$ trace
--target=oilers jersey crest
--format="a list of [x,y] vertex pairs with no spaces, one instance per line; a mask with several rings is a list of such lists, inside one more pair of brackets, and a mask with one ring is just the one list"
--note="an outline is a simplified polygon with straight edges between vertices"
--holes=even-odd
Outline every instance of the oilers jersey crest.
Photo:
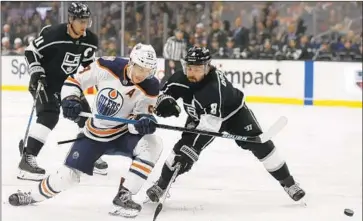
[[98,92],[96,99],[96,103],[97,113],[107,116],[113,116],[119,112],[120,111],[123,104],[124,100],[120,92],[119,91],[112,88],[105,88]]
[[[81,96],[82,91],[92,86],[96,86],[98,90],[93,103],[92,110],[93,114],[98,114],[115,117],[126,118],[131,118],[138,114],[150,114],[156,102],[157,97],[159,93],[159,81],[154,77],[146,79],[139,84],[133,84],[128,78],[126,72],[127,70],[128,60],[116,57],[101,57],[82,71],[78,73],[73,77],[68,77],[65,82],[61,94],[62,99],[72,95]],[[106,142],[117,138],[128,132],[127,125],[117,122],[108,121],[97,119],[89,118],[86,123],[85,131],[84,132],[86,136],[97,141]]]

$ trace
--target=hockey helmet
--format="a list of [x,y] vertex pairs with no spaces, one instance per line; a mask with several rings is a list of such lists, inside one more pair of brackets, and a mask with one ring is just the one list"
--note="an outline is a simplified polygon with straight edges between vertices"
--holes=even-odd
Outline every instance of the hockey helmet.
[[157,65],[157,58],[156,53],[153,47],[153,46],[145,44],[137,43],[133,48],[130,54],[130,62],[133,66],[133,64],[137,64],[139,66],[145,68],[150,69],[153,71],[150,73],[150,77],[154,75],[156,71]]
[[184,60],[187,65],[206,65],[210,63],[211,61],[211,57],[210,52],[207,48],[203,47],[198,47],[194,46],[187,51],[187,54]]
[[89,24],[88,26],[90,27],[92,23],[91,18],[91,12],[89,8],[86,4],[78,2],[72,2],[68,9],[68,15],[72,20],[79,19],[89,19]]

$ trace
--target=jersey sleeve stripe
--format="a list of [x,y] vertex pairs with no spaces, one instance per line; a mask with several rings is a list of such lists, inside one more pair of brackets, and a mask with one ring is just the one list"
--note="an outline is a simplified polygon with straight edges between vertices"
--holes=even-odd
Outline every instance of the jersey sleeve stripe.
[[78,86],[80,88],[81,88],[81,84],[75,79],[70,77],[68,77],[65,82],[66,83],[74,84]]
[[52,42],[41,47],[37,50],[39,52],[44,49],[52,45],[57,44],[73,44],[73,42],[71,41],[54,41],[56,42]]
[[81,45],[82,45],[94,48],[95,49],[97,49],[97,46],[85,43],[82,42]]
[[106,71],[113,76],[118,79],[120,78],[113,72],[113,71],[106,67],[100,64],[98,60],[97,59],[96,63],[98,66],[100,68]]

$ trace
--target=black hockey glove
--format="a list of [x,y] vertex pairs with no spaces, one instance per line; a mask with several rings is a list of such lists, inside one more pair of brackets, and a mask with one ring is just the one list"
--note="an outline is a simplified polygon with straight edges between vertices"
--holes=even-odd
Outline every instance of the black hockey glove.
[[156,131],[156,127],[157,121],[153,115],[141,114],[139,115],[137,115],[136,120],[139,120],[134,125],[135,130],[141,135],[151,134],[155,132]]
[[82,110],[81,102],[79,97],[73,95],[67,97],[62,100],[61,104],[63,112],[63,116],[66,118],[71,120],[74,121],[78,120],[80,114]]
[[179,117],[179,115],[181,111],[181,109],[174,98],[168,95],[160,95],[157,100],[155,110],[155,114],[160,117],[167,117],[174,116]]
[[43,88],[47,87],[46,77],[44,69],[40,66],[35,66],[29,69],[29,73],[31,74],[30,79],[29,87],[30,91],[36,91],[39,82],[45,87]]
[[183,145],[180,149],[176,155],[174,159],[173,167],[179,162],[181,165],[179,173],[181,174],[187,172],[191,169],[193,164],[198,160],[199,156],[199,155],[195,149],[194,148]]

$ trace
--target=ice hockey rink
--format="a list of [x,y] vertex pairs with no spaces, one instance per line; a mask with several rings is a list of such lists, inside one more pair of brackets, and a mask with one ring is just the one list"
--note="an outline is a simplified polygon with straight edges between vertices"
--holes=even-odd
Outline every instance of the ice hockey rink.
[[[292,201],[279,185],[265,170],[262,164],[250,153],[237,147],[232,140],[216,139],[203,153],[191,172],[180,177],[170,190],[171,197],[167,199],[163,210],[159,216],[158,221],[266,221],[270,220],[287,221],[362,221],[362,109],[262,104],[249,104],[265,130],[280,116],[286,116],[289,120],[287,126],[273,139],[281,155],[285,157],[292,174],[308,194],[304,199],[305,205]],[[120,176],[126,173],[130,160],[121,157],[105,156],[104,160],[109,163],[109,175],[103,176],[83,177],[79,186],[62,193],[54,198],[39,204],[26,207],[12,207],[7,202],[8,196],[19,189],[26,191],[37,186],[35,182],[16,180],[19,157],[18,142],[23,137],[32,104],[31,95],[23,92],[2,92],[2,162],[2,221],[94,221],[130,220],[125,218],[107,215],[112,208],[112,200],[117,191]],[[39,156],[38,163],[50,173],[56,171],[62,164],[71,144],[57,145],[57,141],[74,138],[78,130],[75,124],[62,117]],[[159,176],[162,165],[174,144],[180,138],[180,133],[158,129],[157,134],[163,137],[164,149],[163,155],[137,199],[142,200],[145,196],[144,192]],[[151,221],[156,204],[147,204],[135,221]],[[353,218],[343,214],[345,208],[349,208],[355,211]],[[159,119],[160,123],[170,124],[171,119]],[[176,121],[182,127],[185,115]]]

